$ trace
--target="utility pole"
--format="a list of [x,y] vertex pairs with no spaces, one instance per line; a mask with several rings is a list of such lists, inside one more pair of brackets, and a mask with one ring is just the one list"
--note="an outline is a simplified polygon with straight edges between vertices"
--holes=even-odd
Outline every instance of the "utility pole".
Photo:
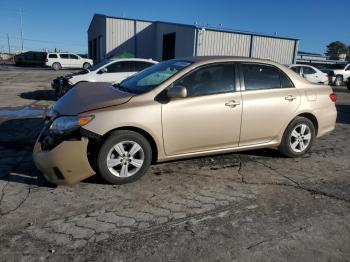
[[11,51],[10,44],[9,34],[7,33],[8,47],[8,52],[10,55]]
[[23,23],[22,14],[22,10],[20,7],[19,11],[20,19],[20,23],[21,39],[21,49],[23,52]]

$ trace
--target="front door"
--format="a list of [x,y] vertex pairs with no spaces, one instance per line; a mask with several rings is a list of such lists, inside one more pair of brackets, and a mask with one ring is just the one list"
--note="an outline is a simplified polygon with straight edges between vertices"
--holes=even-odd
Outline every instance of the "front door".
[[131,63],[128,61],[118,61],[113,63],[106,66],[107,71],[101,74],[98,74],[98,78],[97,81],[104,82],[118,83],[135,73],[130,70],[134,70],[131,67]]
[[72,54],[68,55],[70,56],[70,61],[71,67],[76,68],[82,68],[83,64],[82,66],[82,60],[76,55]]
[[315,83],[317,83],[321,82],[322,79],[319,79],[319,77],[317,73],[313,68],[304,66],[302,68],[303,77],[310,82]]
[[162,105],[163,140],[166,154],[173,155],[227,148],[232,148],[238,146],[240,130],[242,108],[241,93],[235,91],[235,69],[233,63],[226,63],[210,65],[196,69],[177,81],[173,84],[187,87],[187,98],[173,99],[169,102]]
[[287,125],[293,114],[297,109],[300,103],[300,97],[298,91],[293,85],[289,78],[280,70],[274,66],[262,64],[250,63],[240,65],[243,74],[245,90],[242,91],[243,108],[241,134],[239,145],[243,146],[260,144],[272,141],[281,131],[283,127]]

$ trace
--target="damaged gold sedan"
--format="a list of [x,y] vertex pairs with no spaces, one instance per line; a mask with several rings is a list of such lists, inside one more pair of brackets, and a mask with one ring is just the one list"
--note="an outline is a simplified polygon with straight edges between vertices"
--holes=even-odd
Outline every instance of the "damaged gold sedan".
[[312,84],[282,65],[266,60],[231,57],[193,57],[166,61],[153,66],[118,84],[113,85],[106,83],[82,83],[77,85],[55,103],[46,118],[45,126],[38,138],[33,154],[35,163],[49,181],[56,184],[73,184],[97,173],[110,183],[122,184],[134,181],[146,173],[151,163],[177,159],[262,148],[276,148],[288,157],[298,157],[308,152],[315,138],[332,131],[335,127],[336,115],[335,103],[336,97],[329,86]]

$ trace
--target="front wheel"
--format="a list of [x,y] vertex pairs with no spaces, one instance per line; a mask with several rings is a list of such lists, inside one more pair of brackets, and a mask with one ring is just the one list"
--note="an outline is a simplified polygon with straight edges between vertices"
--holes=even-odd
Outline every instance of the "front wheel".
[[312,145],[315,135],[315,128],[312,122],[308,119],[304,117],[297,117],[290,123],[284,133],[279,149],[283,154],[289,157],[298,157],[303,155],[308,152]]
[[108,182],[114,184],[123,184],[135,181],[145,174],[150,165],[152,156],[152,150],[148,141],[140,134],[132,131],[120,130],[112,133],[105,141],[98,152],[97,159],[97,169],[99,174]]

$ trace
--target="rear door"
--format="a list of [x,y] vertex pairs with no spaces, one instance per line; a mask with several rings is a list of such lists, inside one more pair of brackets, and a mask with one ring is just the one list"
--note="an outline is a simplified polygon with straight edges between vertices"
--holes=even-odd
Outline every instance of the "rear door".
[[60,63],[62,67],[69,67],[71,66],[69,54],[59,54],[60,58],[58,62]]
[[298,91],[286,74],[276,67],[268,64],[250,63],[242,63],[240,66],[243,83],[242,93],[243,107],[241,131],[239,146],[253,145],[270,142],[279,134],[283,127],[287,124],[291,117],[297,109],[300,103],[300,97]]

